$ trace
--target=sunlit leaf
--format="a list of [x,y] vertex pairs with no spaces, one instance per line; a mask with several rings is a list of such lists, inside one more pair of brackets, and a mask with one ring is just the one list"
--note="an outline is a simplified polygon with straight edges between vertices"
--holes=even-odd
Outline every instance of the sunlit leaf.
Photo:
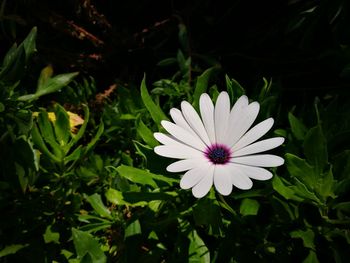
[[70,73],[60,74],[48,79],[43,83],[40,83],[40,82],[35,94],[36,97],[40,97],[57,91],[66,86],[80,73],[77,72],[72,72],[74,73]]
[[73,241],[76,252],[78,256],[79,257],[77,258],[82,260],[86,255],[89,255],[93,261],[91,262],[98,263],[106,263],[107,259],[105,255],[101,249],[100,245],[96,239],[94,239],[92,235],[88,233],[81,231],[77,229],[73,228],[72,231]]
[[153,133],[143,122],[142,120],[139,120],[137,124],[137,131],[138,133],[142,138],[149,146],[153,148],[159,144],[155,138],[154,139]]
[[315,236],[314,232],[310,229],[308,229],[304,231],[302,230],[297,230],[290,233],[291,237],[294,238],[300,238],[304,241],[303,242],[304,247],[312,249],[316,249],[315,248],[314,240]]
[[56,137],[56,139],[60,145],[61,147],[66,146],[71,135],[69,117],[67,113],[63,107],[58,104],[56,104],[55,111],[56,121],[55,119],[54,125],[54,129]]
[[290,199],[292,200],[299,201],[303,201],[303,198],[297,196],[295,192],[291,187],[286,185],[279,176],[275,175],[272,180],[272,185],[274,190],[276,191],[282,196],[288,200]]
[[11,254],[15,254],[18,251],[30,245],[28,244],[12,244],[14,245],[10,245],[6,246],[0,250],[0,258]]
[[146,206],[147,204],[147,202],[141,199],[141,200],[134,202],[125,200],[124,193],[119,191],[111,188],[107,190],[106,194],[105,194],[108,201],[116,205],[120,205],[139,206]]
[[257,215],[260,206],[259,202],[253,199],[246,198],[242,200],[240,207],[240,212],[243,216],[252,215]]
[[53,232],[51,229],[51,225],[47,226],[45,233],[44,232],[43,236],[45,243],[49,243],[51,242],[59,244],[60,243],[59,240],[60,236],[59,232]]
[[135,183],[138,183],[144,185],[148,185],[153,187],[156,188],[158,187],[157,181],[165,182],[169,185],[171,185],[178,182],[178,180],[163,176],[163,175],[154,174],[142,169],[140,169],[133,167],[122,165],[117,168],[116,169],[120,175]]
[[45,85],[47,85],[47,81],[52,77],[53,73],[53,69],[51,65],[49,65],[47,66],[41,70],[40,76],[39,76],[37,89],[40,90],[41,90],[45,89]]
[[304,259],[302,263],[319,263],[319,261],[317,257],[316,252],[314,250],[310,250],[308,256]]
[[108,209],[103,203],[100,195],[96,193],[92,195],[86,197],[86,199],[91,205],[96,213],[103,217],[110,219],[112,219],[111,213]]
[[207,247],[199,235],[198,235],[196,230],[194,230],[189,233],[188,237],[190,241],[189,250],[188,252],[189,254],[188,262],[195,263],[210,263],[210,253]]
[[135,220],[133,221],[126,227],[125,232],[125,238],[132,237],[130,236],[138,235],[142,233],[141,226],[139,220]]
[[58,157],[51,153],[45,144],[44,140],[43,139],[40,134],[39,130],[36,124],[34,124],[32,131],[32,137],[34,145],[44,154],[45,154],[51,159],[55,162],[61,162],[61,161],[60,157]]

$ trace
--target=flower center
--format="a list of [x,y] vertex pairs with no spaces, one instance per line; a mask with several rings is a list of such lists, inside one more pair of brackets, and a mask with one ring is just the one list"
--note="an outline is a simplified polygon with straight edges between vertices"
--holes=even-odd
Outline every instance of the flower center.
[[214,144],[207,148],[205,155],[213,164],[226,164],[229,160],[231,156],[231,152],[229,148],[227,146],[219,144]]

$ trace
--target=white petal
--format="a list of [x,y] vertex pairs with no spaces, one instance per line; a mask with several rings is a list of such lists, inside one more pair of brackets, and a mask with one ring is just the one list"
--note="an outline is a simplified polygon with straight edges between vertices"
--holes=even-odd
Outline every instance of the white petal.
[[186,101],[181,102],[181,107],[183,115],[186,121],[202,140],[205,144],[209,146],[210,145],[210,141],[207,133],[204,127],[203,123],[198,114],[192,106],[191,104]]
[[252,179],[259,180],[264,181],[262,180],[267,180],[271,179],[273,175],[272,174],[271,172],[263,168],[237,164],[229,164],[236,167],[239,169],[246,175],[250,178]]
[[272,138],[260,141],[252,144],[241,149],[237,151],[233,151],[233,157],[243,156],[246,155],[253,154],[266,151],[277,147],[281,145],[284,141],[285,139],[282,137],[274,137],[276,138]]
[[170,135],[157,132],[153,134],[154,138],[161,143],[165,145],[184,145],[174,137]]
[[230,125],[228,131],[228,135],[227,133],[228,139],[227,144],[231,147],[241,138],[244,133],[248,130],[255,120],[258,114],[260,108],[259,103],[255,102],[250,103],[246,108],[241,109],[240,114]]
[[229,97],[227,92],[221,92],[218,97],[216,102],[214,115],[215,113],[215,127],[216,143],[225,143],[225,135],[227,131],[228,124],[230,112],[230,102]]
[[251,180],[241,169],[236,166],[232,164],[228,164],[227,167],[230,172],[231,180],[232,184],[236,187],[240,189],[245,190],[251,189],[253,184]]
[[209,168],[213,165],[207,164],[208,165],[204,165],[196,167],[195,168],[188,171],[184,174],[180,181],[180,187],[183,189],[187,189],[191,188],[197,184],[206,176],[211,169]]
[[200,98],[200,110],[203,123],[211,143],[214,144],[215,142],[215,133],[214,114],[214,106],[211,99],[208,94],[204,93],[203,93]]
[[261,122],[248,131],[247,133],[243,135],[239,141],[232,147],[232,151],[234,152],[254,142],[260,138],[264,135],[270,130],[273,125],[274,121],[272,117]]
[[214,168],[214,167],[215,166],[211,165],[206,172],[206,174],[204,178],[197,184],[192,188],[192,194],[197,198],[201,198],[207,194],[210,190],[213,184]]
[[217,165],[215,166],[214,175],[214,183],[215,187],[220,194],[225,195],[229,195],[232,191],[232,184],[230,172],[227,168],[227,165]]
[[198,136],[197,135],[193,129],[192,129],[184,118],[182,113],[179,109],[175,108],[173,108],[170,110],[170,114],[174,122],[179,126],[183,128],[191,133],[196,136]]
[[195,149],[186,145],[179,145],[181,146],[175,145],[160,145],[162,146],[157,146],[154,148],[154,152],[161,156],[172,158],[180,159],[195,158],[205,158],[202,152]]
[[260,155],[254,155],[239,157],[232,157],[230,161],[234,163],[249,165],[253,166],[270,167],[275,167],[284,164],[284,159],[280,157],[275,155],[266,154],[262,154]]
[[204,165],[209,162],[203,158],[191,158],[193,159],[188,159],[177,161],[169,165],[166,169],[167,171],[172,172],[181,172],[185,171],[190,170],[198,166]]
[[177,139],[182,142],[201,151],[203,151],[206,149],[206,145],[197,137],[193,135],[183,128],[171,122],[167,121],[162,121],[161,124],[167,131]]
[[228,129],[226,134],[225,135],[225,140],[226,142],[229,141],[229,138],[232,137],[232,130],[234,130],[236,126],[236,124],[242,114],[244,108],[248,106],[248,100],[247,96],[243,95],[238,99],[232,108],[230,114],[228,122]]

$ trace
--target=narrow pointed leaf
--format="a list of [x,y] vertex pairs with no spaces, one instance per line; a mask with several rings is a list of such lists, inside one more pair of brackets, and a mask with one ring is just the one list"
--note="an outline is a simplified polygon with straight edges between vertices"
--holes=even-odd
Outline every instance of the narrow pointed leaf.
[[146,86],[146,84],[145,75],[141,83],[141,97],[143,102],[145,106],[149,112],[153,120],[159,125],[162,120],[168,120],[168,119],[160,107],[154,103],[154,102],[150,96]]

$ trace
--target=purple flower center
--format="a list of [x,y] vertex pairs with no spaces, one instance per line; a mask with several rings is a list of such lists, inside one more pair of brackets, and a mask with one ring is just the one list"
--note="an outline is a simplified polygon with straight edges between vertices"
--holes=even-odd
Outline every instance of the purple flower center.
[[231,151],[227,146],[219,144],[215,144],[210,146],[209,146],[205,152],[205,156],[214,164],[225,164],[230,161],[231,155]]

